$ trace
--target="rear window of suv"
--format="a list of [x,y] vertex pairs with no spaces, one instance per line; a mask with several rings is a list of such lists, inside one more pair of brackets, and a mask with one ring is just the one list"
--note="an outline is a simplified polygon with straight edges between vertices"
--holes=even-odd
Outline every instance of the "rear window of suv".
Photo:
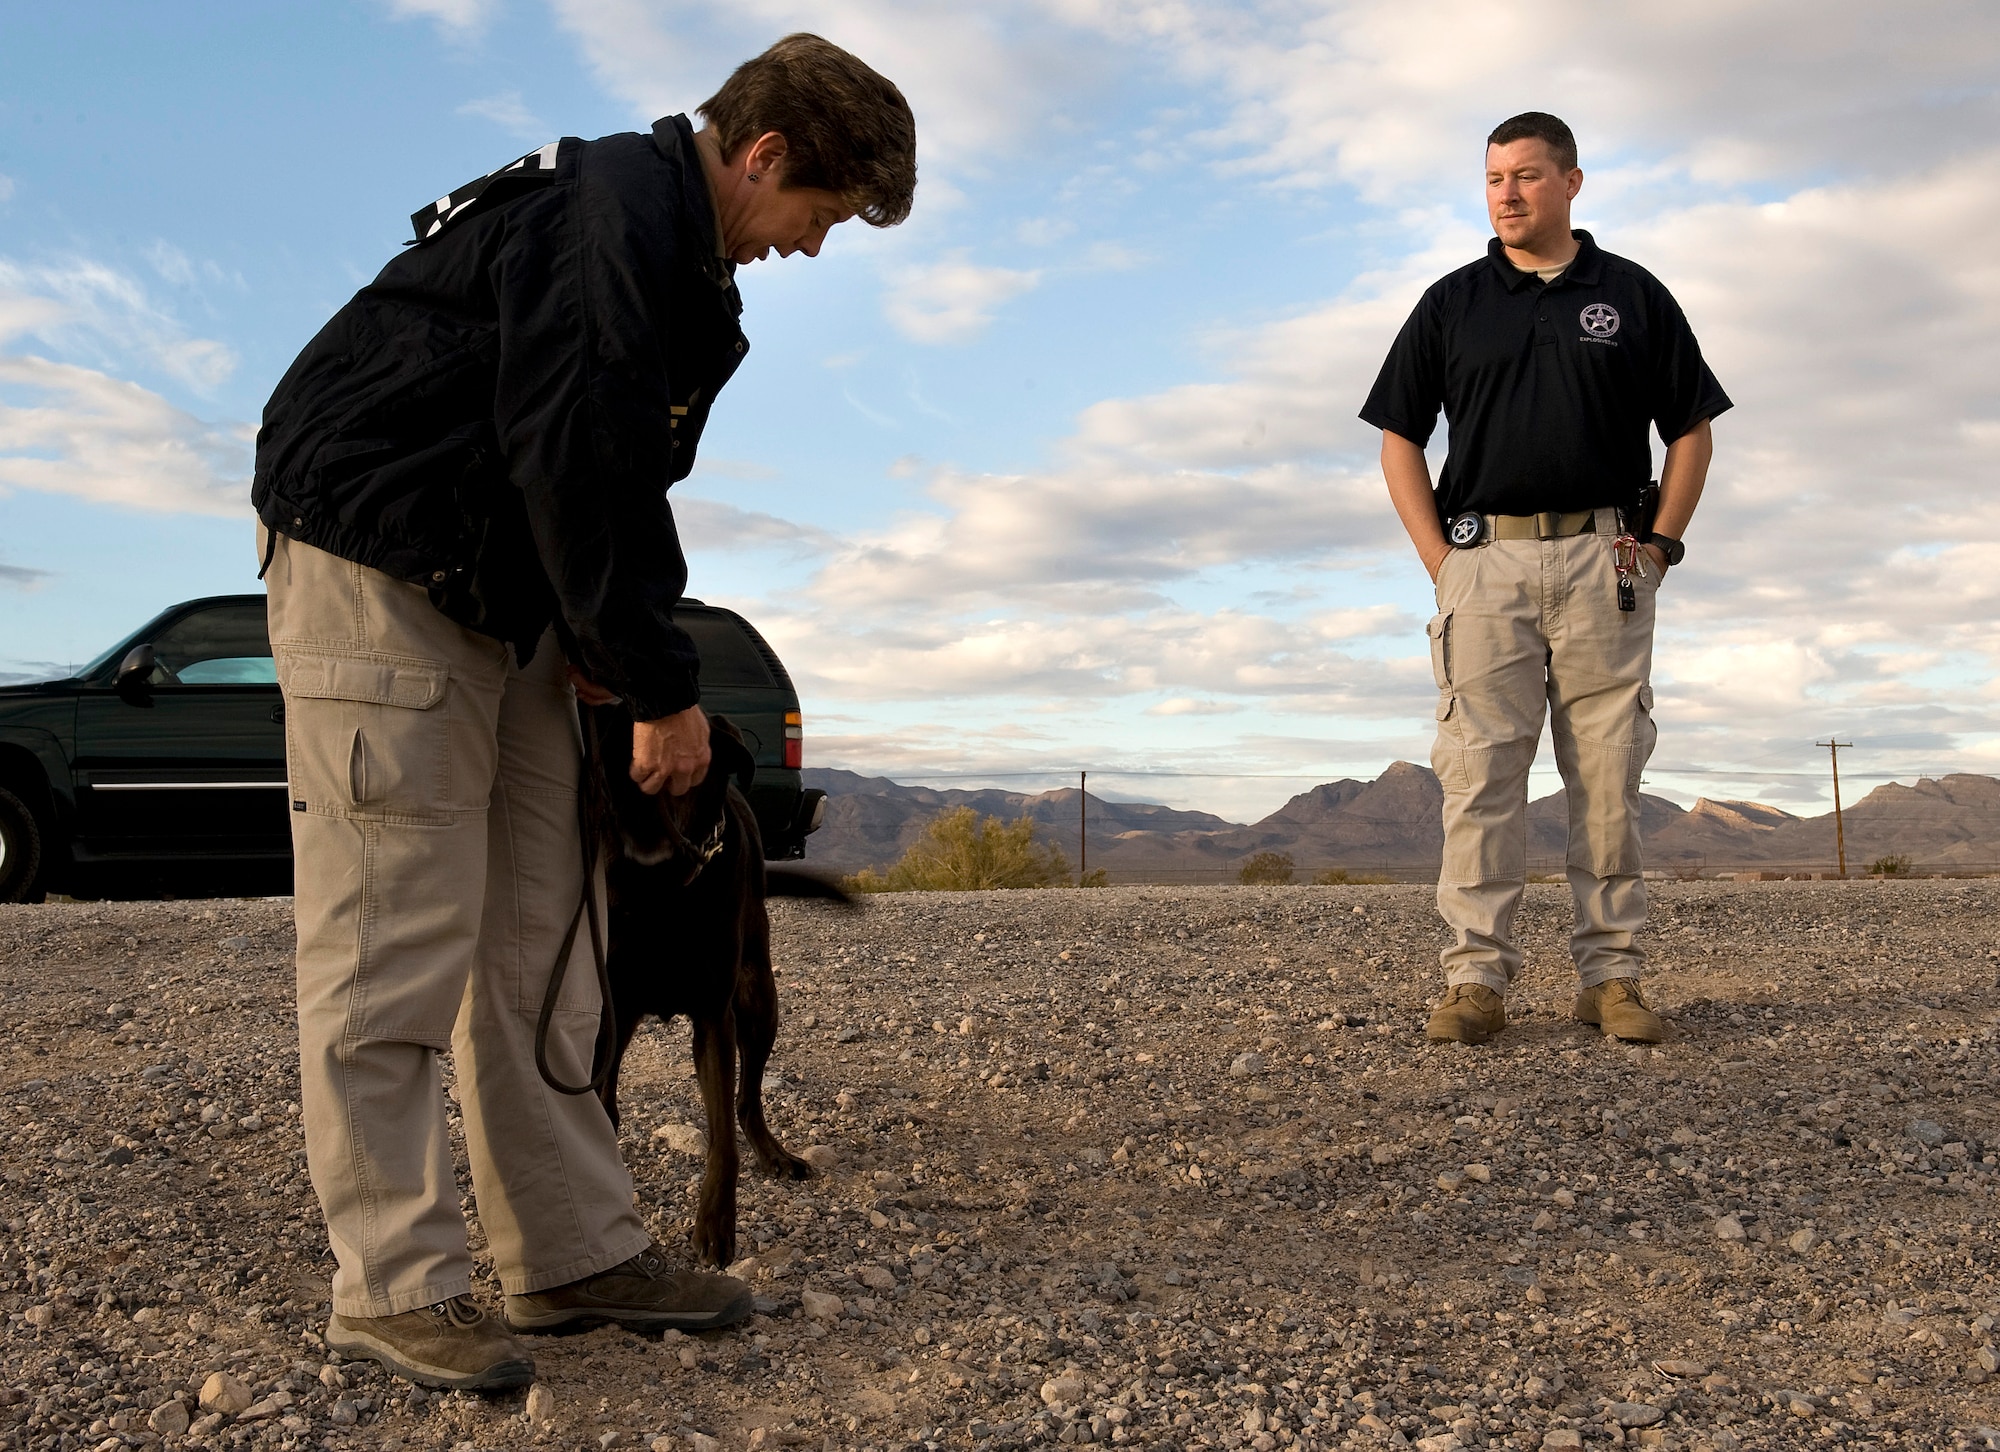
[[774,687],[777,683],[762,656],[737,623],[731,617],[716,612],[682,607],[674,612],[674,621],[693,638],[701,659],[700,681],[703,686],[732,687]]

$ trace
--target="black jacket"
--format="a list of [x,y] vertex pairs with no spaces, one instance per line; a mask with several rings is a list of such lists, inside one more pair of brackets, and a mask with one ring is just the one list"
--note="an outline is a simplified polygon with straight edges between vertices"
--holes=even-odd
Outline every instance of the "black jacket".
[[323,327],[277,385],[258,434],[253,504],[271,530],[425,588],[444,614],[527,655],[553,621],[573,662],[651,720],[697,703],[698,654],[670,617],[687,575],[665,490],[689,473],[710,405],[746,353],[732,264],[715,256],[715,216],[688,120],[675,115],[642,134],[560,141],[416,214],[419,237]]

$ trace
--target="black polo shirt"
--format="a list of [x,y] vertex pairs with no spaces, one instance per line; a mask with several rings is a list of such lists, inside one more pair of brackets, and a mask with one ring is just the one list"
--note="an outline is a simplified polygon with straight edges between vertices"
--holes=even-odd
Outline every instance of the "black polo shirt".
[[1400,332],[1359,417],[1422,445],[1430,440],[1441,407],[1449,427],[1449,452],[1436,491],[1441,518],[1467,510],[1514,515],[1631,505],[1652,474],[1647,428],[1653,424],[1667,443],[1732,405],[1707,367],[1685,316],[1667,289],[1642,267],[1599,249],[1588,232],[1578,230],[1579,253],[1553,284],[1510,264],[1497,237],[1489,243],[1488,256],[1441,279],[1427,290]]

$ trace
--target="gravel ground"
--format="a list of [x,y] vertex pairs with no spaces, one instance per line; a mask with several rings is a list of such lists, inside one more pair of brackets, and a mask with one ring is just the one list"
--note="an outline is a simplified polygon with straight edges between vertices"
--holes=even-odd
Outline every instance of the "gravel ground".
[[[1665,884],[1656,891],[1654,996],[1675,1027],[1660,1049],[1624,1047],[1568,1022],[1563,889],[1533,886],[1521,919],[1531,961],[1503,1038],[1477,1049],[1421,1041],[1440,933],[1425,888],[1117,889],[871,898],[858,916],[776,906],[787,1022],[769,1084],[774,1127],[828,1170],[803,1185],[745,1176],[741,1225],[761,1313],[729,1333],[647,1339],[611,1330],[537,1341],[538,1388],[496,1399],[417,1393],[320,1346],[328,1257],[303,1165],[288,997],[289,907],[284,901],[0,907],[0,977],[14,1029],[0,1049],[0,1448],[413,1448],[1008,1447],[1054,1441],[1170,1447],[2000,1447],[1994,1242],[1997,882]],[[626,1147],[660,1240],[682,1255],[698,1163],[684,1027],[642,1035],[625,1072]]]

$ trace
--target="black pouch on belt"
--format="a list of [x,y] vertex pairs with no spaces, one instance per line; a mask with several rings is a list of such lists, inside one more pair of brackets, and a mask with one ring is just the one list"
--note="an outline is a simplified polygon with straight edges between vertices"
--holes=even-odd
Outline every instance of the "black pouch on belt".
[[1633,517],[1630,523],[1629,533],[1642,542],[1652,534],[1658,511],[1661,493],[1658,481],[1650,481],[1638,491]]

